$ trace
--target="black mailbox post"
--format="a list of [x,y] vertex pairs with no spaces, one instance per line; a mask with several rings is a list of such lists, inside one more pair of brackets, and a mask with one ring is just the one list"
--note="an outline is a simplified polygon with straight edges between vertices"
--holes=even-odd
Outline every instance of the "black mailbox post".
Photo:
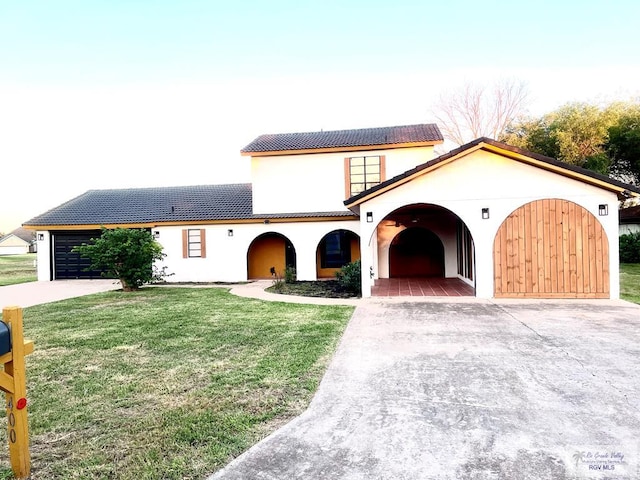
[[3,355],[11,351],[11,333],[6,323],[0,321],[0,355]]

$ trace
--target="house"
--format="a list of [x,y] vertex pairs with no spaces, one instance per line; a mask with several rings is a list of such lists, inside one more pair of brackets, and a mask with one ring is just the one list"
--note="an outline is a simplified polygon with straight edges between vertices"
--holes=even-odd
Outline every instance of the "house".
[[635,206],[629,207],[619,210],[619,235],[628,234],[638,232],[640,232],[640,204]]
[[8,234],[0,238],[0,255],[12,255],[32,253],[35,252],[36,245],[34,232],[21,227],[14,230]]
[[271,277],[272,270],[282,273],[287,266],[294,267],[300,281],[331,277],[343,264],[361,258],[363,297],[376,294],[376,286],[395,278],[446,278],[464,285],[477,297],[582,298],[619,298],[618,227],[617,207],[619,199],[640,195],[639,189],[604,176],[486,138],[479,139],[434,159],[434,147],[444,140],[435,124],[415,125],[338,131],[262,135],[240,151],[251,161],[251,183],[141,189],[91,190],[25,223],[28,228],[37,230],[39,245],[38,280],[94,277],[100,273],[85,271],[86,265],[71,249],[97,235],[100,226],[149,228],[164,248],[171,281],[238,281]]

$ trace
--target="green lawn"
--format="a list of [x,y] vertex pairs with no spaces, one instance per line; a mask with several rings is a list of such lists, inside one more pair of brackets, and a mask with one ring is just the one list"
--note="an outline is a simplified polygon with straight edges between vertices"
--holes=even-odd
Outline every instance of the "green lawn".
[[620,264],[620,276],[621,298],[628,301],[640,304],[640,264]]
[[[27,358],[28,393],[33,479],[203,479],[260,439],[306,408],[353,309],[349,307],[287,304],[235,297],[222,288],[149,287],[134,293],[110,292],[24,309],[25,335],[35,341],[35,352]],[[5,424],[0,426],[0,478],[10,478]]]
[[6,255],[0,256],[0,286],[16,284],[35,281],[37,280],[35,262],[36,258],[36,254],[26,254],[22,255]]

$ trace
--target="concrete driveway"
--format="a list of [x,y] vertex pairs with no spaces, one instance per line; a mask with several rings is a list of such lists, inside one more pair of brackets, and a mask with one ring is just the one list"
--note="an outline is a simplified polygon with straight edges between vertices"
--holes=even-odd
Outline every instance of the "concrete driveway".
[[621,301],[512,301],[496,302],[473,300],[396,303],[370,300],[358,306],[331,364],[309,409],[210,478],[215,479],[396,479],[504,479],[639,478],[640,432],[640,307]]
[[50,282],[30,282],[21,284],[5,286],[0,287],[0,309],[9,306],[18,306],[24,308],[35,305],[107,291],[121,289],[120,281],[108,279],[96,279],[94,280],[58,280]]

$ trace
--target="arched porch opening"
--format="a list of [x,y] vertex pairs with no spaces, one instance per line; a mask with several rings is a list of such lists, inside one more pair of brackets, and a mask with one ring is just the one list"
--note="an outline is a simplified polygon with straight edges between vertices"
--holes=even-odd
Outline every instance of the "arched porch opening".
[[375,234],[374,266],[376,265],[376,280],[372,291],[372,295],[442,295],[471,296],[475,295],[475,249],[473,239],[469,230],[463,220],[451,210],[435,204],[420,203],[406,205],[395,210],[384,217],[377,226]]
[[334,278],[336,273],[340,268],[349,263],[360,259],[360,239],[358,235],[348,230],[340,229],[327,233],[318,244],[316,251],[316,272],[317,278]]
[[281,234],[273,232],[269,232],[260,235],[253,240],[248,249],[247,258],[248,279],[262,279],[271,278],[275,275],[284,276],[285,268],[289,267],[296,268],[296,251],[291,241],[285,236]]

